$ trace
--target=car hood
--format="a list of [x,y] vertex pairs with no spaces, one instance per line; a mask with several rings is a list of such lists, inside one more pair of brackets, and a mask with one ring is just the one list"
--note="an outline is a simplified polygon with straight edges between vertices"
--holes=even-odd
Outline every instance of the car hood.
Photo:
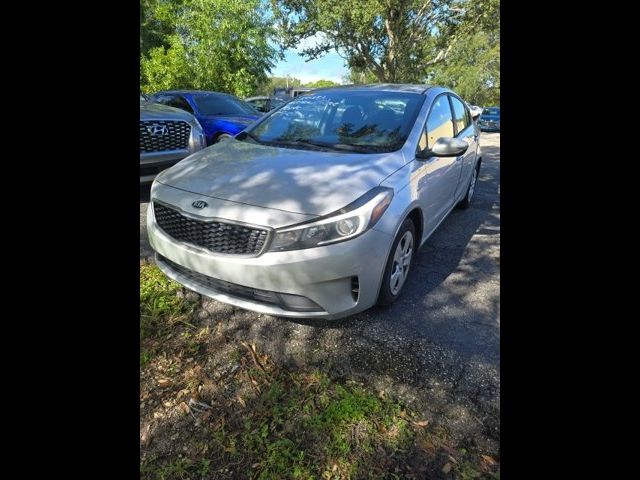
[[331,152],[279,148],[229,139],[197,152],[159,175],[155,181],[163,184],[201,195],[256,206],[303,214],[324,215],[342,208],[381,183],[387,177],[406,163],[400,151],[381,154],[362,154]]
[[156,103],[144,103],[140,105],[140,120],[164,120],[168,119],[175,120],[183,120],[189,122],[194,122],[194,116],[183,110]]

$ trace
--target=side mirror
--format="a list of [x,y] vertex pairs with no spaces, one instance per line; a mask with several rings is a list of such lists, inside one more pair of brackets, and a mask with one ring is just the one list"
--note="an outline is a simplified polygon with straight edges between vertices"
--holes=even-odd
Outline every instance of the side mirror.
[[416,158],[425,160],[434,157],[456,157],[464,154],[467,150],[469,146],[467,142],[463,140],[451,137],[440,137],[435,143],[431,149],[425,149],[417,154],[416,153]]
[[480,116],[482,112],[480,111],[476,111],[471,114],[472,120],[477,120]]

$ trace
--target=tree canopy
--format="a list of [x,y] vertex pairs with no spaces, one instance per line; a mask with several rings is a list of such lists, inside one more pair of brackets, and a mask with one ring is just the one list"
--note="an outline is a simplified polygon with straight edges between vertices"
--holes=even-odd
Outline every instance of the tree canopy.
[[[499,0],[140,0],[141,90],[146,92],[175,88],[218,90],[242,96],[271,93],[277,87],[304,85],[298,78],[270,77],[269,73],[287,48],[297,48],[303,40],[308,46],[301,53],[306,60],[316,59],[331,51],[337,52],[344,60],[350,73],[342,80],[351,83],[393,82],[398,83],[433,83],[453,88],[469,102],[482,105],[499,104],[500,88],[500,27]],[[318,80],[304,86],[319,87],[338,85],[328,80]]]
[[263,83],[267,81],[267,73],[273,68],[275,59],[281,58],[281,52],[273,43],[275,32],[263,0],[142,0],[141,5],[141,88],[144,92],[172,88],[187,88],[222,91],[244,96],[251,94]]
[[[284,48],[296,47],[302,41],[312,38],[317,41],[301,53],[309,60],[318,58],[333,50],[344,58],[351,72],[350,80],[359,83],[374,79],[379,82],[404,83],[422,83],[438,74],[440,79],[450,81],[456,70],[468,76],[472,74],[461,68],[465,48],[484,42],[482,53],[486,65],[493,65],[499,53],[499,0],[272,0],[279,37]],[[450,56],[457,53],[456,59],[449,64]]]

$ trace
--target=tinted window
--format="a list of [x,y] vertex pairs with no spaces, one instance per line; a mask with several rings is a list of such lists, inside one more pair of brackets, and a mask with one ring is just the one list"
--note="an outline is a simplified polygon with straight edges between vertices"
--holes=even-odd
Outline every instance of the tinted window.
[[454,119],[458,134],[470,125],[470,121],[468,121],[467,110],[462,102],[456,97],[450,96],[451,101],[453,109]]
[[267,99],[255,99],[257,100],[252,100],[247,103],[250,103],[252,107],[261,112],[265,112],[268,111],[267,104]]
[[255,115],[256,111],[248,104],[230,96],[214,95],[208,95],[197,95],[193,97],[197,107],[201,114],[206,115]]
[[194,113],[191,107],[188,103],[182,96],[173,95],[168,97],[166,102],[162,102],[167,105],[173,107],[186,111],[190,113]]
[[284,104],[286,102],[283,100],[275,98],[274,98],[272,99],[271,100],[270,109],[274,109]]
[[168,101],[169,103],[171,99],[169,96],[163,95],[156,95],[152,97],[152,101],[156,103],[165,104],[163,105],[168,105]]
[[267,119],[252,129],[251,133],[257,141],[267,143],[288,144],[297,148],[304,143],[331,149],[352,151],[365,153],[397,150],[403,145],[424,100],[422,95],[404,92],[356,91],[346,91],[342,90],[302,95],[284,105]]
[[446,137],[454,137],[454,132],[453,121],[450,107],[447,95],[441,95],[434,102],[426,124],[427,136],[427,146],[432,147],[439,138]]

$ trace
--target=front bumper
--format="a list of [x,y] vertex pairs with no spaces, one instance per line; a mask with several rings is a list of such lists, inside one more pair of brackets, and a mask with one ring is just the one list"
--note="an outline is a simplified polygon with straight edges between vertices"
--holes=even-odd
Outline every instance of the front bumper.
[[500,130],[500,125],[498,124],[478,124],[479,127],[481,131],[490,132],[499,132]]
[[[249,310],[284,317],[337,319],[365,310],[376,303],[382,275],[393,239],[390,235],[373,229],[354,239],[331,245],[309,249],[281,252],[268,252],[256,257],[249,258],[230,255],[217,255],[178,241],[167,235],[156,223],[151,202],[147,214],[147,230],[151,246],[161,257],[156,258],[158,265],[165,274],[188,288],[208,297]],[[182,269],[173,267],[170,262],[202,275],[240,287],[305,297],[319,306],[322,311],[292,311],[276,305],[235,295],[228,290],[222,291],[214,288],[215,282],[202,282],[187,274]],[[354,284],[358,286],[358,291],[353,294]],[[163,256],[171,262],[164,261]]]

